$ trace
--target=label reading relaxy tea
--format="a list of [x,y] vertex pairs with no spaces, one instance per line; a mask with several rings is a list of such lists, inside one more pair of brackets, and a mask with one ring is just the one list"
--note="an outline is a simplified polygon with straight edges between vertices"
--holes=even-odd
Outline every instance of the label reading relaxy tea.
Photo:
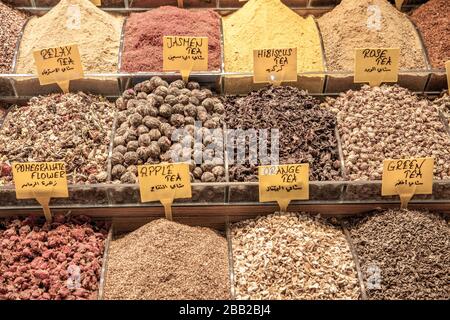
[[427,157],[427,158],[394,159],[387,159],[383,161],[382,190],[382,196],[399,195],[401,200],[402,208],[406,208],[408,203],[414,194],[432,194],[434,159],[434,158]]
[[297,48],[285,48],[283,49],[257,49],[253,50],[253,61],[254,83],[266,83],[268,82],[277,85],[281,84],[281,82],[293,81],[297,81]]
[[309,164],[290,164],[288,165],[276,165],[260,166],[258,167],[259,189],[259,201],[264,202],[277,201],[282,212],[286,212],[289,204],[291,200],[305,200],[309,199]]
[[171,36],[163,36],[163,71],[180,71],[181,74],[184,81],[187,81],[191,71],[208,71],[208,37]]
[[400,48],[366,48],[364,49],[355,49],[355,56],[354,79],[354,83],[363,83],[368,82],[370,86],[378,86],[385,82],[398,82],[398,77]]
[[17,199],[30,199],[34,198],[43,206],[45,215],[47,220],[51,222],[51,215],[49,207],[48,208],[50,198],[61,198],[68,197],[68,192],[67,179],[65,165],[63,162],[27,162],[21,163],[15,162],[11,164]]
[[144,165],[138,165],[138,179],[139,183],[141,200],[142,202],[159,201],[163,204],[167,219],[172,220],[172,213],[171,206],[174,199],[181,198],[191,198],[192,194],[189,170],[189,165],[186,163],[165,163],[167,164]]
[[57,83],[65,93],[69,91],[69,81],[83,78],[83,69],[79,52],[77,45],[67,45],[63,46],[43,49],[34,51],[33,53],[38,74],[39,81],[41,85],[45,85],[55,83]]

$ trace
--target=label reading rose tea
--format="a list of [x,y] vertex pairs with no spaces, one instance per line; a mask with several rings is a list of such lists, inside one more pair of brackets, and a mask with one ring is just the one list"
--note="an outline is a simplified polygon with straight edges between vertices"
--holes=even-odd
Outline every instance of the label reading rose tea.
[[364,49],[355,49],[355,54],[354,83],[363,83],[367,82],[371,86],[378,86],[385,82],[398,82],[399,59],[400,53],[400,48],[376,48],[374,49],[366,48]]
[[208,37],[170,36],[163,36],[163,71],[180,71],[181,74],[184,81],[188,80],[191,71],[208,71]]
[[63,162],[32,162],[18,163],[16,162],[11,164],[17,199],[31,199],[35,198],[42,206],[47,220],[51,222],[51,213],[49,207],[50,198],[63,198],[68,197],[68,192],[67,179],[65,165]]
[[276,165],[260,166],[258,167],[259,189],[259,202],[266,202],[275,201],[279,204],[281,212],[286,212],[289,204],[291,200],[305,200],[309,199],[309,164],[291,164],[287,165]]
[[159,201],[163,204],[165,210],[166,218],[172,221],[172,213],[171,206],[174,199],[183,198],[191,198],[192,194],[189,171],[189,165],[186,163],[174,163],[172,164],[138,165],[138,176],[141,200],[142,202]]
[[283,49],[259,49],[253,50],[253,61],[254,83],[271,83],[275,85],[279,85],[283,82],[293,81],[297,81],[297,48],[287,48]]
[[400,195],[400,198],[402,208],[406,208],[409,201],[410,201],[414,194],[432,194],[434,159],[429,157],[427,158],[393,159],[387,159],[383,161],[382,188],[382,196]]
[[38,74],[39,81],[41,85],[56,83],[60,86],[63,92],[69,92],[69,81],[83,78],[83,69],[77,44],[43,49],[34,51],[33,53]]

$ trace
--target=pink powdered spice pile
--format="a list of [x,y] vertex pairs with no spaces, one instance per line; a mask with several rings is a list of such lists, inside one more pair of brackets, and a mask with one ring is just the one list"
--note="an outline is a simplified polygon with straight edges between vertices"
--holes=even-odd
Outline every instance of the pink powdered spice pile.
[[74,300],[93,299],[97,298],[98,283],[100,278],[103,254],[107,232],[106,225],[93,225],[88,217],[82,216],[67,218],[61,215],[54,218],[53,223],[44,223],[39,219],[30,217],[25,219],[14,218],[0,221],[0,300],[32,299],[37,300],[63,299]]
[[125,28],[124,49],[122,61],[122,71],[131,72],[145,72],[162,71],[163,61],[163,36],[199,36],[208,37],[208,45],[209,49],[208,58],[208,70],[220,70],[221,53],[220,30],[220,17],[213,10],[202,10],[190,11],[169,6],[164,6],[157,9],[141,13],[133,13],[127,20]]

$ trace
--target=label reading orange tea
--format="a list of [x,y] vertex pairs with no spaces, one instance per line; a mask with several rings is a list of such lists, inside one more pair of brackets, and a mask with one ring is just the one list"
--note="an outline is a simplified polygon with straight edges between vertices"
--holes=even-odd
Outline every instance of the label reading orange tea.
[[264,202],[277,201],[282,212],[286,212],[289,204],[291,200],[305,200],[309,199],[309,164],[291,164],[287,165],[278,165],[258,166],[259,187],[259,201]]
[[171,36],[163,36],[163,71],[180,71],[184,81],[187,81],[191,71],[208,71],[208,37]]
[[167,219],[172,220],[172,213],[171,206],[174,199],[183,198],[191,198],[192,196],[189,169],[189,165],[186,163],[172,163],[170,164],[138,165],[138,176],[141,200],[143,202],[156,201],[160,201],[164,206]]
[[266,83],[268,82],[277,85],[281,84],[281,82],[297,81],[297,48],[287,48],[283,49],[259,49],[253,50],[253,61],[254,83]]
[[69,81],[83,78],[83,69],[79,52],[77,45],[66,45],[68,46],[63,46],[38,50],[34,51],[33,53],[38,74],[39,81],[41,85],[56,83],[60,86],[63,92],[69,92]]
[[393,159],[387,159],[383,161],[382,190],[382,196],[399,195],[402,203],[402,208],[406,208],[408,203],[414,194],[432,194],[434,159],[429,157],[427,158]]
[[30,199],[34,198],[43,206],[45,215],[47,220],[51,222],[51,214],[48,206],[49,204],[50,198],[61,198],[68,197],[68,192],[67,179],[65,165],[63,162],[32,162],[18,163],[16,162],[11,164],[17,199]]
[[398,82],[398,77],[400,48],[373,48],[375,49],[366,48],[364,49],[355,49],[355,54],[354,83],[369,83],[370,86],[378,86],[385,82]]

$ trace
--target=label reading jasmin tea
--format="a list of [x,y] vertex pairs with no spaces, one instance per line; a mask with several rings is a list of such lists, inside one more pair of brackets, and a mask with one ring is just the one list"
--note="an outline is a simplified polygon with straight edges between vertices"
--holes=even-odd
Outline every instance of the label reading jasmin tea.
[[189,165],[186,163],[173,163],[169,164],[138,165],[138,176],[141,200],[142,202],[159,201],[163,204],[167,219],[172,220],[172,213],[171,206],[174,199],[183,198],[191,198],[192,194],[189,171]]
[[171,36],[163,36],[163,71],[180,71],[184,81],[187,81],[191,71],[208,71],[208,37]]
[[450,92],[450,60],[445,63],[446,70],[447,80],[449,92]]
[[355,49],[355,54],[354,83],[369,83],[370,86],[378,86],[385,82],[398,82],[399,59],[400,53],[400,48],[367,48],[363,49]]
[[289,204],[291,200],[305,200],[309,199],[309,164],[291,164],[287,165],[278,165],[258,166],[259,187],[259,201],[264,202],[277,201],[282,212],[286,212]]
[[254,83],[272,83],[278,86],[282,82],[297,81],[297,48],[287,48],[283,49],[259,49],[253,50],[253,61]]
[[408,203],[414,194],[432,194],[434,159],[429,157],[426,158],[394,159],[387,159],[383,161],[382,190],[382,196],[399,195],[401,200],[402,208],[406,208]]
[[32,162],[18,163],[16,162],[11,164],[17,199],[30,199],[34,198],[43,206],[45,215],[47,220],[51,222],[51,213],[49,207],[50,198],[61,198],[68,197],[68,192],[67,179],[65,165],[63,162]]
[[38,74],[39,81],[41,85],[56,83],[60,86],[63,92],[69,92],[69,81],[83,78],[83,69],[79,52],[77,45],[68,45],[64,46],[43,49],[34,51],[33,53]]
[[398,10],[401,10],[402,6],[403,6],[404,0],[395,0],[395,4]]

